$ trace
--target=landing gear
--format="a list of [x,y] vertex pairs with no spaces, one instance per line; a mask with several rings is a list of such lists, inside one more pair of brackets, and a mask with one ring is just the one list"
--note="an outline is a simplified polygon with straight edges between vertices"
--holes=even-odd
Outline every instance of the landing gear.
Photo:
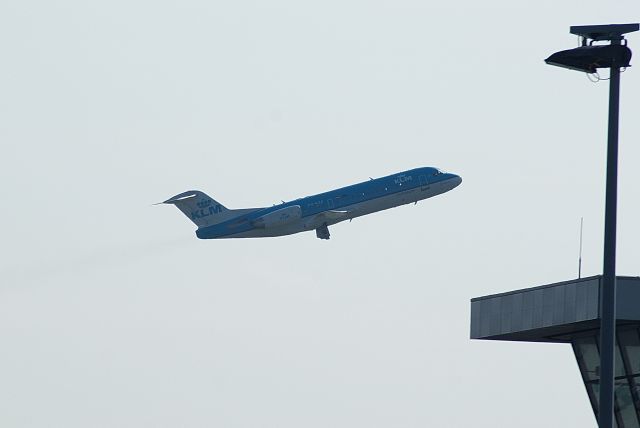
[[323,225],[317,228],[316,231],[316,236],[320,239],[329,240],[330,238],[330,233],[328,229],[327,223],[323,223]]

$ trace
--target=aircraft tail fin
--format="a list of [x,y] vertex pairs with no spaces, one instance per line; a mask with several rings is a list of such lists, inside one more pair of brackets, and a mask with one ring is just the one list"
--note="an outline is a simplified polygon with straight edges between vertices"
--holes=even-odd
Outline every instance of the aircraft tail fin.
[[161,203],[164,204],[173,204],[189,218],[194,223],[200,228],[216,224],[226,220],[231,217],[231,211],[224,206],[207,195],[203,192],[195,190],[191,190],[176,195]]

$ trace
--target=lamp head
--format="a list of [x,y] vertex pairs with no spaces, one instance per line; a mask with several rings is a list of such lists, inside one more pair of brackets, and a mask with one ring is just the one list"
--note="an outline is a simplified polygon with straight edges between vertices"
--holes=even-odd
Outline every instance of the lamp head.
[[594,45],[590,46],[583,46],[576,48],[557,52],[553,54],[545,60],[546,64],[588,73],[595,73],[598,68],[623,67],[628,67],[632,55],[631,51],[627,46],[619,45]]
[[[625,67],[630,66],[631,50],[623,42],[624,34],[640,30],[640,23],[622,24],[577,26],[570,27],[570,32],[582,37],[582,47],[556,52],[545,60],[547,64],[588,73],[595,73],[598,68]],[[608,45],[593,45],[593,41],[608,41],[612,43]],[[588,39],[592,42],[587,44]]]

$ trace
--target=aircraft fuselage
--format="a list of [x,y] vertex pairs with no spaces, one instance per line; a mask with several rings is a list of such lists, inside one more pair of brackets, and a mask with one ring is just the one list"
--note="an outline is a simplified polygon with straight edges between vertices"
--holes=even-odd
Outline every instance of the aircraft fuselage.
[[[319,237],[325,239],[329,238],[327,226],[379,211],[429,198],[446,192],[458,186],[462,180],[458,175],[442,172],[435,168],[425,167],[410,170],[384,177],[378,178],[319,194],[302,198],[265,208],[245,210],[218,223],[199,227],[195,234],[202,239],[265,237],[288,235],[316,229]],[[192,213],[192,217],[214,215],[219,211],[218,205],[209,205],[197,209]],[[321,234],[326,230],[326,237]]]

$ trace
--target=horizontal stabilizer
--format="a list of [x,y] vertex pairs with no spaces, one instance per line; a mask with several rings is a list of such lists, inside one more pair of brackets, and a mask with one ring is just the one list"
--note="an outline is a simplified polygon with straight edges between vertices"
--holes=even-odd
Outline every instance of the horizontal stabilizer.
[[186,200],[198,197],[200,195],[202,195],[207,196],[203,193],[198,191],[187,191],[174,196],[170,198],[163,202],[161,203],[166,204],[175,204],[181,201],[186,201]]

